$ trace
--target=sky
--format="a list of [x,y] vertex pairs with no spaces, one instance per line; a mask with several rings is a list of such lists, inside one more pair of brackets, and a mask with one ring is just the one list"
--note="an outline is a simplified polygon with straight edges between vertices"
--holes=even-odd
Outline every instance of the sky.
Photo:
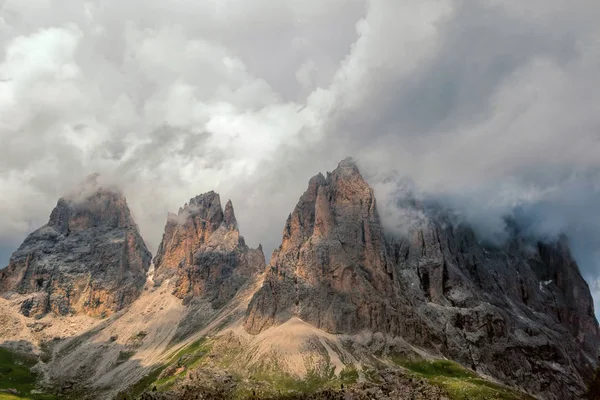
[[261,242],[268,253],[280,243],[283,225],[312,175],[333,169],[345,156],[353,156],[376,193],[381,216],[389,230],[401,229],[406,216],[396,208],[397,197],[406,188],[455,208],[485,236],[503,231],[502,217],[517,207],[531,216],[531,231],[543,238],[566,232],[583,274],[589,282],[600,310],[600,26],[600,3],[596,0],[429,0],[409,1],[387,0],[127,0],[0,0],[0,264],[5,265],[9,256],[28,233],[46,223],[56,200],[94,171],[121,187],[150,250],[155,253],[168,215],[196,195],[213,189],[233,202],[241,232],[251,246]]

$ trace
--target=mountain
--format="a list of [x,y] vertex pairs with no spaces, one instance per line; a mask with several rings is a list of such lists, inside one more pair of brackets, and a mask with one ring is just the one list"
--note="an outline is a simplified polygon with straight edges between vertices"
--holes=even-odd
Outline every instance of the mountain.
[[84,314],[94,316],[107,316],[129,305],[141,294],[151,260],[151,256],[132,217],[124,196],[115,189],[104,187],[98,183],[99,175],[91,175],[73,192],[59,199],[46,225],[31,233],[10,259],[8,266],[0,271],[0,293],[18,302],[23,315],[38,318],[50,312],[57,315]]
[[470,227],[451,223],[445,216],[432,215],[411,229],[408,238],[396,238],[388,241],[388,251],[397,269],[401,286],[412,302],[412,311],[422,316],[419,332],[402,334],[414,343],[430,348],[481,373],[520,387],[545,398],[580,398],[598,360],[600,344],[600,336],[589,289],[569,251],[566,239],[562,237],[553,242],[540,242],[515,232],[503,246],[487,246],[480,243]]
[[273,254],[263,285],[250,302],[244,326],[251,334],[257,334],[295,317],[332,334],[357,334],[365,330],[403,338],[413,345],[460,362],[474,370],[549,398],[579,398],[599,356],[600,336],[589,289],[571,256],[565,238],[552,243],[542,243],[514,234],[506,244],[496,247],[482,245],[468,226],[453,223],[443,212],[429,212],[416,204],[408,206],[421,212],[424,217],[411,225],[407,238],[385,235],[381,226],[373,193],[352,160],[346,159],[326,178],[320,174],[312,178],[285,226],[281,245]]
[[[91,182],[59,201],[48,225],[33,233],[12,257],[10,267],[0,273],[5,299],[0,297],[0,346],[18,353],[0,359],[1,372],[16,368],[14,364],[2,365],[3,360],[20,360],[23,351],[40,362],[30,371],[38,377],[38,389],[65,399],[303,399],[444,399],[571,400],[580,399],[598,363],[600,336],[589,289],[572,257],[566,237],[543,241],[526,235],[515,219],[507,219],[508,240],[501,244],[483,243],[468,224],[446,209],[407,198],[398,199],[399,210],[418,217],[407,223],[402,234],[386,231],[379,216],[374,191],[363,178],[356,163],[348,157],[330,173],[313,176],[285,224],[281,243],[266,266],[262,248],[249,248],[240,233],[231,201],[223,209],[219,195],[212,191],[192,198],[177,214],[169,214],[153,268],[148,269],[149,257],[121,195]],[[102,297],[101,307],[113,293],[128,301],[91,310],[86,299]],[[52,311],[68,300],[68,313]],[[109,315],[100,320],[88,315]]]
[[214,308],[219,308],[226,304],[249,278],[265,269],[265,260],[262,248],[252,249],[248,247],[239,232],[237,222],[231,201],[227,201],[224,212],[221,206],[220,195],[212,191],[192,198],[177,214],[169,214],[162,240],[154,260],[155,268],[154,280],[158,285],[166,279],[173,279],[175,285],[173,294],[186,301],[200,297],[209,301]]
[[387,255],[383,232],[380,223],[373,191],[362,178],[356,166],[350,159],[345,159],[326,179],[321,173],[310,180],[308,188],[287,220],[284,230],[282,244],[273,254],[264,284],[251,301],[245,325],[248,332],[255,334],[295,316],[319,328],[332,333],[357,333],[363,330],[387,332],[393,333],[399,324],[399,318],[393,265]]
[[249,300],[260,283],[260,276],[266,266],[261,247],[253,250],[247,246],[239,231],[232,204],[228,201],[223,210],[218,193],[209,192],[193,198],[175,214],[168,214],[163,237],[141,296],[122,312],[96,323],[81,334],[55,341],[53,331],[60,322],[48,321],[51,327],[39,326],[46,357],[50,359],[42,366],[47,386],[57,391],[60,398],[91,399],[113,399],[119,392],[134,390],[137,383],[147,375],[158,374],[173,358],[174,353],[235,321],[243,318]]

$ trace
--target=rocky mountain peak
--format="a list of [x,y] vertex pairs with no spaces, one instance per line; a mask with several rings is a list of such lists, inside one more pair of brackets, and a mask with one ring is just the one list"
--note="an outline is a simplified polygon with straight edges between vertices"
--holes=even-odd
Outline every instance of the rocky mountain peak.
[[360,172],[356,162],[354,158],[352,157],[346,157],[345,159],[341,160],[338,164],[337,168],[333,171],[335,172],[339,174],[339,173],[343,173],[356,175],[360,176]]
[[393,306],[388,300],[394,297],[390,277],[392,273],[385,250],[383,236],[379,223],[374,194],[351,159],[345,159],[326,179],[321,173],[313,177],[286,224],[281,246],[274,252],[263,287],[258,291],[250,305],[245,327],[249,331],[255,333],[295,316],[318,327],[334,333],[353,333],[365,329],[381,330],[387,324],[385,310]]
[[231,200],[228,200],[225,207],[224,216],[224,221],[227,226],[231,229],[237,229],[237,222],[232,204]]
[[550,398],[579,398],[600,354],[600,335],[589,290],[568,250],[567,242],[543,243],[515,235],[504,244],[493,247],[483,244],[468,225],[454,223],[440,210],[427,210],[418,202],[404,202],[419,218],[407,222],[404,235],[383,234],[373,192],[352,160],[344,159],[326,178],[321,174],[314,176],[286,223],[280,247],[274,252],[262,286],[255,294],[248,307],[244,326],[249,333],[256,334],[296,317],[330,333],[351,334],[367,331],[400,337],[412,344],[460,362],[475,370]]
[[30,234],[12,256],[8,267],[0,271],[0,290],[7,296],[20,296],[22,303],[22,312],[26,315],[42,315],[48,312],[63,315],[83,312],[92,315],[108,315],[126,306],[138,297],[145,283],[151,256],[132,217],[125,198],[119,190],[97,184],[99,175],[95,174],[89,177],[73,191],[59,199],[51,214],[47,224]]
[[135,225],[125,198],[119,189],[108,186],[103,186],[98,183],[99,174],[94,174],[89,177],[73,191],[60,198],[50,216],[48,225],[62,234],[89,229],[95,227],[117,228],[126,229]]
[[185,204],[178,214],[179,218],[184,224],[186,220],[197,218],[205,222],[210,232],[212,232],[220,226],[224,218],[223,210],[221,206],[220,198],[219,194],[211,191],[190,199],[189,203]]
[[195,197],[179,211],[177,217],[172,214],[168,217],[161,243],[154,261],[155,267],[155,283],[160,284],[169,278],[174,284],[174,294],[179,297],[188,301],[194,298],[205,298],[217,309],[232,297],[243,283],[251,276],[264,269],[264,255],[261,249],[249,249],[239,232],[232,203],[228,201],[223,212],[219,194],[211,191]]

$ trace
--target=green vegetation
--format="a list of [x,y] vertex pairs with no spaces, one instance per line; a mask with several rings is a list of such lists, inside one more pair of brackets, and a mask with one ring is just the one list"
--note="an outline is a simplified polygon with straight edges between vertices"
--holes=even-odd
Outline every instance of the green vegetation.
[[339,387],[337,381],[335,384],[333,369],[332,369],[329,374],[323,375],[310,371],[304,379],[299,379],[285,373],[265,372],[255,372],[250,378],[251,381],[267,383],[271,392],[288,392],[311,393],[321,389],[334,386]]
[[202,359],[205,355],[209,353],[212,348],[212,343],[207,342],[206,338],[202,338],[183,348],[172,357],[171,362],[176,362],[179,366],[192,367],[196,366]]
[[[231,398],[244,399],[251,397],[254,393],[258,393],[262,396],[278,396],[284,394],[298,394],[311,393],[326,388],[339,389],[341,385],[348,386],[354,384],[358,379],[358,371],[352,366],[348,366],[340,373],[339,377],[335,375],[334,367],[328,366],[318,371],[310,371],[303,380],[286,373],[278,372],[277,361],[273,360],[269,365],[253,367],[248,376],[238,376],[234,374],[233,378],[237,383]],[[167,391],[172,388],[185,377],[188,372],[202,366],[213,349],[214,341],[202,338],[176,352],[166,364],[153,371],[126,392],[119,394],[134,398],[147,390]],[[234,363],[239,361],[239,351],[234,347],[227,347],[223,352],[219,351],[218,358],[210,359],[226,370]]]
[[479,376],[471,371],[466,369],[454,362],[447,360],[436,360],[432,361],[422,360],[416,360],[418,361],[396,362],[412,372],[425,376],[423,377],[433,378],[441,376],[451,378],[463,379],[476,378]]
[[117,395],[117,399],[128,398],[137,398],[156,381],[166,366],[161,366],[151,371],[151,372],[147,375],[130,388],[124,392],[122,392]]
[[486,380],[481,378],[475,373],[465,368],[454,362],[446,360],[439,360],[429,361],[425,360],[411,361],[407,361],[397,358],[392,358],[395,363],[405,368],[418,377],[427,379],[430,383],[441,387],[445,389],[453,400],[485,400],[490,399],[513,400],[529,400],[534,398],[516,391],[509,388]]
[[359,377],[358,371],[352,366],[346,366],[340,373],[339,378],[342,383],[346,385],[350,385],[356,383]]
[[[306,377],[301,379],[280,371],[278,364],[278,357],[264,361],[262,365],[255,365],[238,374],[234,372],[238,368],[230,368],[240,362],[240,350],[234,346],[216,347],[220,344],[212,339],[203,338],[177,351],[166,364],[156,369],[127,391],[128,397],[136,397],[146,390],[167,391],[178,385],[189,371],[199,368],[218,366],[232,374],[231,386],[224,387],[223,390],[231,390],[228,395],[235,399],[246,399],[256,395],[266,398],[282,398],[286,396],[298,396],[323,390],[338,390],[343,387],[350,387],[358,381],[359,373],[353,365],[346,365],[337,377],[325,354],[325,361],[320,368],[310,371]],[[391,359],[406,371],[410,377],[427,381],[431,384],[443,388],[453,400],[530,400],[534,398],[510,388],[485,380],[474,372],[448,360],[413,360],[396,356]],[[361,373],[368,380],[376,384],[381,383],[380,366],[376,365],[372,367],[363,367]]]
[[6,393],[0,393],[0,400],[21,400],[24,398],[18,396]]
[[18,354],[9,350],[4,348],[0,348],[0,389],[4,390],[11,389],[17,390],[18,394],[14,394],[5,392],[0,392],[0,400],[28,399],[33,400],[52,400],[57,397],[48,394],[32,393],[35,389],[36,381],[36,375],[30,370],[37,362],[35,357]]
[[[136,398],[142,394],[145,390],[155,387],[160,391],[165,391],[171,388],[179,379],[183,378],[189,369],[197,366],[201,363],[204,356],[208,354],[212,347],[212,343],[208,343],[204,337],[183,348],[173,355],[169,361],[163,365],[156,368],[126,391],[119,394],[116,398],[121,398],[126,395],[129,398]],[[167,369],[172,369],[174,374],[159,379],[160,375]],[[131,357],[130,352],[120,352],[118,362],[119,360]],[[145,332],[141,332],[129,338],[134,340],[145,337]],[[175,372],[180,368],[182,372]]]

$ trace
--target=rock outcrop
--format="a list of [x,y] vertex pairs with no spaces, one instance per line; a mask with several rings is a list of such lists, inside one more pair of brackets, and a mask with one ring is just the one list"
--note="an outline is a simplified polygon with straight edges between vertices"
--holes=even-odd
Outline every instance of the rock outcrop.
[[263,271],[265,267],[265,260],[261,245],[256,249],[249,248],[239,232],[232,204],[228,201],[223,212],[218,194],[212,191],[193,198],[176,214],[169,214],[160,246],[154,261],[155,267],[155,283],[160,284],[167,279],[171,279],[175,288],[173,294],[186,301],[196,297],[208,300],[215,309],[221,307],[234,296],[237,291],[250,277]]
[[373,191],[362,178],[352,160],[348,159],[341,162],[337,169],[325,177],[320,174],[311,179],[308,188],[289,217],[284,228],[282,244],[273,254],[263,286],[251,302],[245,325],[248,332],[257,333],[275,324],[279,324],[295,316],[319,328],[332,333],[356,333],[364,329],[387,332],[391,330],[391,325],[398,326],[397,299],[394,284],[394,267],[386,253],[384,237],[379,221]]
[[131,215],[125,198],[118,190],[104,187],[98,184],[98,175],[92,175],[74,192],[61,198],[52,212],[48,223],[29,235],[10,259],[8,266],[0,271],[0,291],[6,297],[16,295],[20,302],[23,315],[39,317],[49,312],[59,315],[83,313],[93,316],[107,316],[132,303],[141,293],[146,280],[146,274],[151,262],[151,255],[146,246]]
[[397,267],[399,284],[411,300],[413,312],[421,316],[420,324],[415,332],[403,332],[411,342],[432,349],[471,368],[550,399],[579,399],[599,357],[600,336],[589,289],[569,251],[565,237],[551,243],[540,242],[514,231],[503,246],[482,245],[468,226],[452,223],[443,215],[434,213],[410,229],[409,237],[388,239],[387,248],[393,262]]
[[551,399],[575,399],[580,397],[597,361],[600,347],[600,334],[589,289],[569,252],[566,239],[562,238],[553,243],[538,242],[513,230],[510,239],[501,246],[483,245],[468,226],[452,222],[446,213],[407,202],[408,206],[418,210],[424,217],[407,226],[408,236],[384,235],[378,216],[374,194],[351,159],[346,159],[326,178],[319,174],[311,179],[307,190],[286,222],[281,246],[274,252],[262,286],[254,296],[247,311],[245,327],[248,332],[255,334],[295,316],[330,333],[356,334],[364,330],[402,337],[413,344],[453,359],[477,371]]

